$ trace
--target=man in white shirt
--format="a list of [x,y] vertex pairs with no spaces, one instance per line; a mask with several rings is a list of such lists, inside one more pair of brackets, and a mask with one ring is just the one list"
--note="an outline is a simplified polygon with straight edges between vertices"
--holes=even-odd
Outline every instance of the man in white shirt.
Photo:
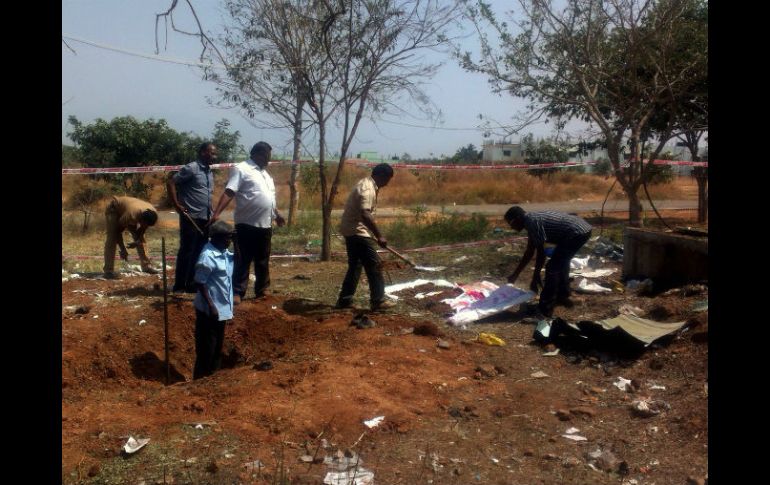
[[269,261],[271,249],[272,223],[274,218],[278,226],[283,226],[286,222],[277,210],[274,180],[266,170],[271,154],[272,147],[264,141],[254,144],[250,152],[250,159],[233,166],[225,189],[210,220],[210,224],[217,220],[222,212],[234,197],[236,201],[234,214],[236,241],[235,245],[236,253],[233,278],[234,304],[238,304],[245,295],[248,284],[248,276],[250,265],[254,262],[256,280],[255,285],[256,298],[262,298],[270,283],[269,272]]

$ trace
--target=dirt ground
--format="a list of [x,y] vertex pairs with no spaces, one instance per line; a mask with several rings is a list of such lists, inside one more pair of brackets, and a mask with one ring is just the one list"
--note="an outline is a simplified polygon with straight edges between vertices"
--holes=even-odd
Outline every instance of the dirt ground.
[[[357,312],[331,309],[346,267],[342,261],[322,263],[276,261],[271,265],[272,293],[264,300],[246,299],[226,330],[224,368],[209,378],[191,381],[194,353],[192,295],[169,299],[168,316],[171,385],[165,385],[163,296],[161,276],[141,275],[110,282],[89,274],[62,283],[62,478],[65,483],[109,484],[263,484],[286,483],[322,484],[329,467],[322,460],[339,452],[359,457],[359,467],[372,471],[377,484],[511,484],[515,483],[628,484],[683,484],[708,477],[708,311],[694,311],[693,306],[708,298],[708,287],[643,296],[631,291],[576,296],[578,303],[572,308],[557,307],[555,315],[569,322],[614,317],[623,303],[641,309],[640,316],[666,322],[687,321],[686,330],[634,354],[611,348],[571,347],[567,341],[544,347],[533,340],[534,323],[524,309],[515,308],[463,330],[446,325],[444,298],[458,294],[455,289],[433,298],[418,299],[413,296],[427,287],[404,293],[394,311],[369,314],[377,326],[363,330],[349,324]],[[387,265],[386,283],[440,277],[460,284],[485,279],[502,284],[523,250],[500,244],[451,252],[412,254],[419,263],[448,265],[446,272],[425,275],[394,261]],[[658,415],[642,418],[632,411],[630,403],[645,396],[666,403]],[[492,332],[505,340],[506,346],[494,347],[474,341],[478,332]],[[128,436],[151,440],[135,454],[121,453]],[[610,287],[620,276],[620,263],[608,262],[603,266],[619,269],[614,275],[597,281]],[[363,276],[355,302],[364,307],[368,288]],[[632,380],[632,391],[623,391],[612,384],[621,377]],[[369,430],[362,422],[383,415],[382,424]],[[572,426],[585,441],[564,438]],[[270,370],[259,370],[256,364],[270,360]],[[517,283],[526,288],[528,274]],[[560,348],[555,357],[542,354]],[[539,370],[549,377],[532,377]]]

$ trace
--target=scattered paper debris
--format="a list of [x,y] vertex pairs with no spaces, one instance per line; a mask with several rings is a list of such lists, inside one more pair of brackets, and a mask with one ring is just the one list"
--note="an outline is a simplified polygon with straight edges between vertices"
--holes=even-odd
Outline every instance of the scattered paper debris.
[[131,436],[130,435],[127,441],[123,447],[124,451],[128,454],[132,454],[134,453],[146,445],[150,440],[150,438],[136,439]]
[[574,434],[565,434],[561,436],[563,437],[574,441],[587,441],[586,437]]

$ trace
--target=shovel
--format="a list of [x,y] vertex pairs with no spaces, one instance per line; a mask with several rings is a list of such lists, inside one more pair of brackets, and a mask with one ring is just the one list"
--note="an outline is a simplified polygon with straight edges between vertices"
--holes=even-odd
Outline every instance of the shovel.
[[387,250],[411,266],[418,271],[428,271],[430,272],[441,271],[446,268],[441,266],[437,267],[433,267],[425,266],[418,265],[408,258],[389,246],[385,246],[386,251]]

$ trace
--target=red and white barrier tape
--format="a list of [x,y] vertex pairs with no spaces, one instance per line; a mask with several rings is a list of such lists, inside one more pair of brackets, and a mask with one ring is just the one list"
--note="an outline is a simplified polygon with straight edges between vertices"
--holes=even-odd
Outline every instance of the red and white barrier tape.
[[[412,164],[394,163],[389,165],[394,168],[421,170],[498,170],[521,169],[532,170],[554,168],[563,168],[593,165],[597,161],[585,161],[583,162],[569,162],[533,164],[468,165],[434,164]],[[62,175],[75,174],[144,173],[177,171],[184,165],[158,165],[156,166],[121,167],[64,168],[62,170]],[[671,160],[653,160],[654,165],[698,166],[708,167],[708,162],[679,161]],[[381,162],[374,162],[363,159],[348,159],[346,163],[362,167],[373,167]],[[316,163],[312,160],[300,160],[298,161],[271,161],[268,165],[285,165],[309,163]],[[210,165],[215,169],[229,168],[237,164],[232,162]],[[629,162],[624,162],[625,167]]]

